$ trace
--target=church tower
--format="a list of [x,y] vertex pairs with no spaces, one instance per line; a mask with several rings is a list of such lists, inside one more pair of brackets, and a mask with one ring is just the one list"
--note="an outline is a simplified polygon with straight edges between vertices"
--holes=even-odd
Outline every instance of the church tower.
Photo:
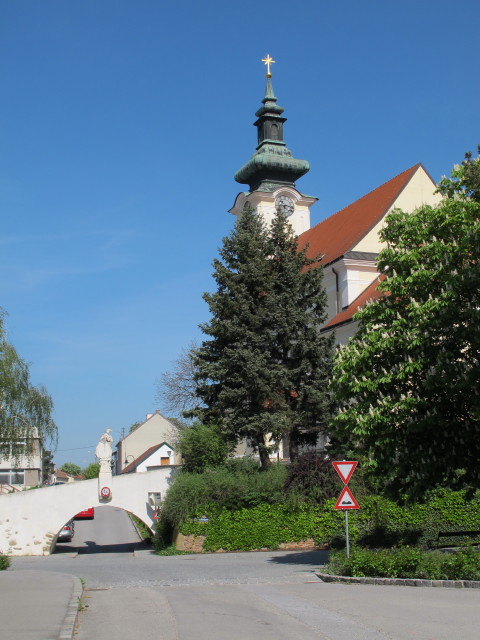
[[234,177],[237,182],[249,185],[249,191],[239,193],[230,212],[235,215],[240,215],[247,201],[264,218],[266,225],[270,225],[277,209],[282,210],[288,217],[296,236],[310,229],[310,207],[318,199],[301,193],[296,189],[295,181],[309,171],[310,167],[307,161],[294,158],[283,140],[283,126],[287,119],[281,116],[284,110],[278,103],[272,87],[270,65],[275,62],[268,54],[262,61],[267,65],[267,79],[265,95],[262,101],[262,105],[256,113],[257,120],[254,124],[258,132],[258,145],[255,152],[248,162],[236,172]]

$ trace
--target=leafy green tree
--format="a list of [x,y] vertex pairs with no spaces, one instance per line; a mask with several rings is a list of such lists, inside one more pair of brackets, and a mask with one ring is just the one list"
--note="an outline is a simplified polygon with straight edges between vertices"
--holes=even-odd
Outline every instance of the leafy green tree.
[[13,345],[8,342],[4,325],[4,313],[0,308],[0,453],[15,458],[25,453],[29,454],[33,453],[34,439],[38,437],[44,446],[48,443],[56,447],[57,435],[57,427],[52,417],[53,409],[53,401],[44,388],[31,385],[29,366],[19,355]]
[[61,466],[61,470],[73,476],[77,476],[81,474],[82,470],[81,471],[81,467],[74,463],[70,462],[66,462]]
[[93,479],[98,477],[99,476],[99,472],[100,466],[98,462],[93,462],[95,463],[90,463],[83,471],[83,475],[84,475],[86,479]]
[[389,215],[381,237],[387,245],[378,258],[378,268],[387,277],[377,286],[385,295],[364,307],[356,316],[360,321],[359,333],[338,353],[334,374],[335,387],[341,410],[334,420],[332,430],[332,450],[338,454],[364,457],[366,467],[381,480],[383,487],[398,495],[420,495],[437,485],[453,487],[480,487],[480,305],[480,199],[474,195],[480,173],[480,159],[467,158],[465,163],[454,168],[451,179],[443,178],[438,190],[446,196],[437,207],[423,206],[412,214],[396,211]]
[[212,315],[211,321],[200,326],[208,337],[196,351],[194,364],[198,395],[206,406],[196,412],[204,421],[220,424],[225,434],[233,440],[248,439],[258,453],[263,467],[269,466],[269,453],[285,436],[289,438],[291,459],[296,459],[300,442],[307,440],[314,441],[329,419],[330,403],[328,385],[331,369],[332,338],[321,337],[319,330],[325,320],[326,295],[322,285],[322,268],[311,268],[315,261],[307,259],[305,251],[299,251],[296,240],[284,214],[277,214],[269,232],[251,207],[247,207],[237,221],[231,235],[224,239],[219,258],[214,261],[214,277],[217,283],[217,292],[203,294]]
[[467,152],[461,165],[455,165],[450,178],[443,177],[439,184],[439,191],[447,197],[453,198],[471,199],[480,203],[480,168],[479,164],[480,150],[480,144],[478,148],[479,157],[473,158],[471,152]]
[[54,470],[53,452],[44,448],[42,452],[42,482],[45,484],[49,479]]
[[225,437],[215,425],[206,425],[199,423],[195,423],[190,427],[181,430],[178,445],[178,449],[182,456],[185,470],[193,472],[204,472],[207,468],[219,466],[224,462],[232,452],[232,443],[227,441]]

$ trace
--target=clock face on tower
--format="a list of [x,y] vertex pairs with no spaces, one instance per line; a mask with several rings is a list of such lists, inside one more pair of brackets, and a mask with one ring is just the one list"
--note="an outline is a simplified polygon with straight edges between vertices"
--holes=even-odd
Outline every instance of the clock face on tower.
[[275,204],[276,210],[282,213],[287,216],[289,216],[293,214],[295,206],[293,200],[289,197],[285,195],[281,195],[276,199]]

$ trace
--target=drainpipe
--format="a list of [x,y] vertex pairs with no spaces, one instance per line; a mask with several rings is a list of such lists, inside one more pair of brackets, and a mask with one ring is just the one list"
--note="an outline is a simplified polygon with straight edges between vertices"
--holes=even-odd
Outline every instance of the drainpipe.
[[336,307],[336,311],[337,315],[340,311],[339,296],[339,280],[338,273],[332,265],[332,271],[335,276],[335,293]]

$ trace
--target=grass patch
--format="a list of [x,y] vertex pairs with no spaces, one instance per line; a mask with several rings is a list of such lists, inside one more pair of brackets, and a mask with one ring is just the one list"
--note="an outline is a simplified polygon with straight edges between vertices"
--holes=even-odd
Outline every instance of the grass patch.
[[144,522],[134,515],[133,513],[129,512],[130,517],[137,529],[143,541],[151,543],[153,538],[153,534]]
[[426,551],[417,547],[408,547],[389,549],[379,549],[373,550],[353,547],[350,552],[350,558],[346,557],[345,551],[331,551],[330,560],[325,568],[325,572],[335,575],[358,577],[414,578],[438,580],[480,580],[480,552],[476,548],[470,547],[447,553],[439,551]]
[[189,551],[178,550],[175,546],[176,545],[172,545],[160,550],[156,552],[156,555],[163,556],[187,555],[191,555],[195,552]]

